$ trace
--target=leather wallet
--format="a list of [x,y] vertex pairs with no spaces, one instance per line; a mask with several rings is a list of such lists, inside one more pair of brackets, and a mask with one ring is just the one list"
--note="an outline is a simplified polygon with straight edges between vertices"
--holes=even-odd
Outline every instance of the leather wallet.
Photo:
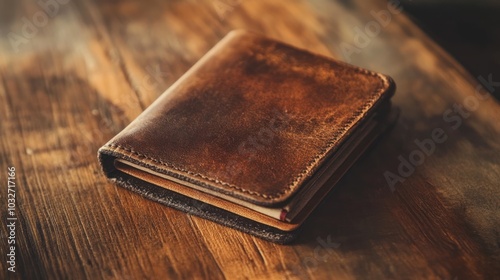
[[367,148],[396,118],[391,112],[390,99],[396,88],[390,77],[319,55],[246,31],[232,31],[214,47],[126,128],[99,149],[98,156],[105,175],[121,186],[139,193],[152,200],[274,242],[287,243],[295,237],[300,226],[335,184]]

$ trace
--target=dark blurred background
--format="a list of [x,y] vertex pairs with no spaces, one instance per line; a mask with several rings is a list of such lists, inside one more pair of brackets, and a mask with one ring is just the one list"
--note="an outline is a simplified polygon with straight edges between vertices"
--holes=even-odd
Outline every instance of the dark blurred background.
[[[500,0],[401,0],[404,9],[420,27],[468,70],[476,78],[480,75],[487,77],[491,72],[494,81],[500,81]],[[493,95],[500,101],[500,91],[495,91]]]

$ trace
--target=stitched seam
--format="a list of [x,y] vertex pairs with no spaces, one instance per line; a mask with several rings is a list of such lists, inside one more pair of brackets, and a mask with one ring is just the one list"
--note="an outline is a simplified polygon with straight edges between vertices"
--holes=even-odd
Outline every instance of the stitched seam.
[[124,147],[120,145],[112,144],[108,144],[105,146],[115,149],[121,150],[140,157],[165,166],[175,170],[181,172],[207,180],[211,182],[233,188],[242,192],[263,197],[264,198],[272,198],[267,195],[245,189],[219,180],[213,179],[202,174],[193,172],[188,170],[177,167],[171,164],[154,158],[138,152],[130,148]]
[[309,171],[314,164],[320,159],[325,156],[325,153],[333,147],[338,141],[341,135],[345,133],[356,118],[365,111],[372,106],[376,98],[379,94],[387,85],[386,80],[384,79],[378,74],[361,68],[355,67],[352,71],[372,76],[377,77],[382,84],[372,92],[372,97],[368,99],[364,104],[354,111],[353,115],[340,124],[340,128],[335,131],[332,138],[327,143],[323,149],[318,153],[307,163],[306,168],[298,173],[287,186],[283,191],[272,194],[264,194],[239,187],[220,180],[214,179],[202,174],[193,172],[143,154],[129,148],[114,144],[105,144],[109,147],[122,150],[131,153],[180,172],[201,178],[219,185],[228,187],[250,195],[259,196],[268,199],[273,199],[278,198],[290,192],[297,182],[301,180]]

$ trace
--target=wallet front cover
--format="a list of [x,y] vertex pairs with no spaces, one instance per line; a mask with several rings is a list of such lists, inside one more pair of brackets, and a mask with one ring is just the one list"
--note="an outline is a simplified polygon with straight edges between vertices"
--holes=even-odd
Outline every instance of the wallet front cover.
[[[180,188],[183,182],[259,206],[272,207],[288,202],[315,173],[361,125],[383,104],[387,103],[396,88],[389,77],[290,46],[286,44],[245,31],[232,31],[128,126],[99,150],[99,159],[107,176],[122,186],[140,193],[149,198],[173,207],[273,241],[286,242],[294,237],[294,232],[270,226],[242,217],[222,208],[213,206],[185,196],[173,190]],[[115,159],[120,159],[175,179],[160,186],[137,178],[115,168]]]

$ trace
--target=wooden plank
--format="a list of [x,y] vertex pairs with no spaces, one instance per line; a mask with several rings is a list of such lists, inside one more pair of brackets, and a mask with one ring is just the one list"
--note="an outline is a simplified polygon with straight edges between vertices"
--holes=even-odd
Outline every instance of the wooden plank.
[[[474,94],[480,84],[415,26],[404,14],[389,8],[383,0],[370,4],[359,1],[336,2],[323,0],[278,2],[261,0],[247,1],[72,1],[59,5],[47,22],[26,33],[26,19],[32,22],[36,13],[44,10],[33,1],[3,2],[0,11],[0,132],[0,179],[5,183],[7,166],[15,166],[17,187],[16,273],[8,273],[6,261],[0,265],[3,274],[13,278],[98,278],[102,279],[181,278],[258,278],[377,279],[398,278],[455,279],[492,278],[500,272],[499,227],[500,183],[500,121],[499,105],[494,99]],[[393,102],[402,110],[400,121],[347,175],[307,223],[298,242],[288,246],[276,245],[154,203],[113,185],[105,180],[96,161],[96,149],[122,129],[229,31],[237,28],[250,29],[310,50],[391,75],[399,87]],[[448,138],[441,143],[434,142],[435,148],[411,174],[399,174],[400,157],[407,161],[419,148],[414,142],[432,138],[434,129],[442,129]],[[372,28],[373,36],[366,35],[366,46],[356,45],[358,29]],[[406,179],[391,187],[383,176],[387,170]],[[6,259],[8,230],[1,227],[2,261]],[[376,33],[375,16],[384,14],[392,16]],[[13,32],[25,39],[18,42],[18,52],[12,43]],[[7,191],[5,186],[0,192],[1,205],[6,205]],[[7,218],[6,206],[2,206],[2,220]],[[456,106],[466,106],[461,115]],[[345,50],[355,50],[350,56]]]

